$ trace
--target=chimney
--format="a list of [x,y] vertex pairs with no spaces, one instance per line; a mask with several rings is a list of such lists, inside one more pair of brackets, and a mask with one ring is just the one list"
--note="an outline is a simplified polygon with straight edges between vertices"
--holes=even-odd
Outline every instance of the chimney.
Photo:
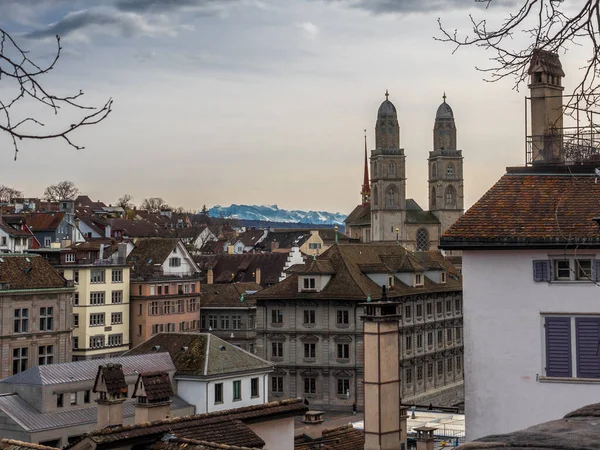
[[399,329],[398,324],[401,317],[399,302],[388,301],[386,289],[383,285],[381,300],[371,302],[369,297],[364,306],[365,314],[362,318],[364,322],[364,410],[365,450],[395,450],[406,447],[406,410],[401,404]]
[[171,398],[174,394],[170,378],[167,372],[151,372],[153,373],[139,374],[132,397],[137,399],[135,406],[135,423],[140,424],[169,418],[171,413]]
[[98,372],[95,381],[93,392],[98,394],[96,399],[97,407],[97,424],[99,430],[106,427],[122,425],[123,421],[123,403],[126,399],[128,390],[121,364],[115,364],[109,363],[98,368]]
[[207,271],[207,284],[211,285],[214,281],[214,273],[212,268],[208,268]]
[[565,75],[558,54],[544,50],[534,49],[528,71],[531,80],[529,85],[531,101],[531,163],[554,163],[563,161],[562,146],[563,116],[562,91],[563,93],[562,79]]
[[417,444],[416,446],[416,450],[434,450],[434,441],[435,439],[433,433],[436,429],[435,427],[430,427],[425,426],[421,427],[417,427],[412,429],[417,432],[417,436],[416,440]]
[[274,239],[271,243],[270,248],[271,251],[273,251],[279,248],[279,242],[275,240]]
[[98,259],[101,260],[103,259],[104,255],[104,244],[100,244]]
[[261,281],[261,269],[260,267],[256,267],[254,272],[255,274],[255,283],[260,285]]
[[228,245],[227,248],[227,254],[233,254],[235,253],[235,249],[233,245]]
[[109,238],[111,237],[111,225],[109,224],[107,224],[104,229],[105,235],[104,237]]
[[125,243],[119,243],[117,249],[117,255],[119,263],[124,263],[126,259],[127,255],[127,244]]

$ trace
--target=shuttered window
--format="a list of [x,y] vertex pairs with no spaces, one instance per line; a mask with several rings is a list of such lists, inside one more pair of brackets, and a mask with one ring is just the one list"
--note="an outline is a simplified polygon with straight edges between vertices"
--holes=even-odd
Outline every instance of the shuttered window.
[[583,317],[575,319],[577,355],[577,377],[582,378],[600,378],[600,357],[599,353],[600,327],[600,318],[594,318]]
[[545,324],[546,348],[546,375],[550,377],[572,377],[571,342],[571,326],[569,317],[545,317]]
[[551,281],[551,266],[550,261],[546,260],[533,260],[533,277],[534,281],[538,282],[543,281]]

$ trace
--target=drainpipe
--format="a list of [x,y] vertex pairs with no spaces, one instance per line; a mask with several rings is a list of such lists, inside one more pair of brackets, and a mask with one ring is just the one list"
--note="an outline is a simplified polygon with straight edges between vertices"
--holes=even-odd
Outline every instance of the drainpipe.
[[[209,390],[210,381],[208,381],[206,385],[206,390],[205,394],[206,400],[206,408],[205,413],[207,413],[210,411],[208,410],[209,404],[209,396],[210,388]],[[196,414],[201,414],[198,412],[196,412]]]
[[[354,322],[355,334],[354,357],[354,365],[355,369],[354,384],[354,403],[358,404],[358,373],[359,365],[357,359],[357,355],[358,335],[356,332],[358,331],[357,312],[358,306],[354,308]],[[363,353],[364,351],[364,341],[363,343]]]

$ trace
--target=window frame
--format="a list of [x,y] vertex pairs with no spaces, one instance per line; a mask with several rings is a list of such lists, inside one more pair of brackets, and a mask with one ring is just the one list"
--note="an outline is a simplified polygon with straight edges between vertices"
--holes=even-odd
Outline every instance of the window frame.
[[242,380],[234,380],[232,384],[232,401],[234,402],[243,400],[242,399]]
[[220,383],[215,383],[213,392],[214,394],[214,404],[222,404],[224,403],[223,398],[223,384],[222,382]]
[[251,378],[251,398],[256,398],[260,397],[260,381],[258,377],[253,377],[255,378]]

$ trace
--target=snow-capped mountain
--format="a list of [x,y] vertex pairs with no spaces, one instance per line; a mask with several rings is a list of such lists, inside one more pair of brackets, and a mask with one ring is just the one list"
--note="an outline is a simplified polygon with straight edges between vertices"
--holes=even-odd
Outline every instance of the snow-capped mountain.
[[209,217],[216,217],[231,218],[243,220],[253,220],[275,222],[317,224],[323,225],[332,224],[342,225],[347,215],[339,213],[333,213],[322,211],[312,211],[290,210],[279,209],[276,205],[265,206],[251,205],[239,205],[233,204],[227,207],[217,205],[209,209]]

